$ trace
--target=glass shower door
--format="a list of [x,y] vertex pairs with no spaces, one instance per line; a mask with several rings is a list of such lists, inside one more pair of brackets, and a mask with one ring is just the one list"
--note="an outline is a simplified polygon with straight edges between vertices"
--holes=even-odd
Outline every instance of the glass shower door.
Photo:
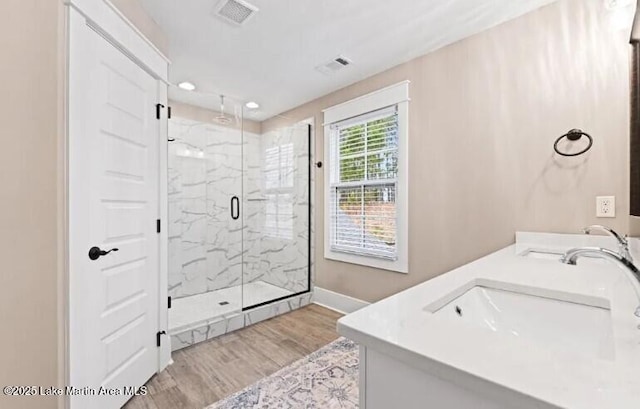
[[169,294],[174,299],[169,314],[169,333],[177,334],[257,306],[310,291],[310,125],[304,123],[264,132],[260,123],[242,120],[243,104],[216,96],[197,95],[200,105],[221,107],[215,111],[182,104],[173,104],[173,117],[169,122]]
[[244,139],[244,222],[244,236],[243,307],[247,309],[310,291],[310,124],[300,123],[293,126],[264,132],[260,135],[245,132]]
[[199,100],[209,106],[220,106],[217,110],[197,108],[191,105],[172,103],[173,115],[169,122],[168,194],[169,208],[169,294],[172,298],[172,307],[169,311],[169,333],[175,333],[242,310],[242,219],[240,215],[242,191],[242,104],[225,99],[223,110],[219,96],[197,95]]
[[206,251],[207,257],[207,283],[208,291],[217,293],[210,301],[221,315],[242,310],[242,272],[243,234],[242,230],[241,205],[243,176],[243,140],[242,103],[226,98],[222,100],[224,107],[219,110],[226,112],[214,117],[207,143],[208,168],[207,185],[207,202],[208,221]]

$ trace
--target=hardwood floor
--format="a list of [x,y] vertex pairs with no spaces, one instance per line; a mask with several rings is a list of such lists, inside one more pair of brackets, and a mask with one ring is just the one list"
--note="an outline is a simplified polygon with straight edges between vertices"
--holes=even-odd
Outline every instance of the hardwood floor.
[[315,305],[305,307],[203,343],[174,352],[172,356],[174,363],[161,373],[156,375],[147,383],[148,395],[135,397],[125,405],[125,409],[201,409],[269,375],[340,337],[335,330],[337,321],[342,314]]

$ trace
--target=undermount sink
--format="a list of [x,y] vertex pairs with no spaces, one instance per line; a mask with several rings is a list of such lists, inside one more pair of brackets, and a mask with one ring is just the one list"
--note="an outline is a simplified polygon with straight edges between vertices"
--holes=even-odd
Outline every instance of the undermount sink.
[[541,259],[560,260],[564,253],[556,251],[545,249],[538,249],[530,248],[520,253],[520,256]]
[[611,310],[602,306],[589,305],[556,298],[551,298],[481,285],[476,285],[446,303],[424,308],[438,319],[445,320],[481,330],[490,331],[501,337],[517,337],[538,344],[544,348],[568,351],[593,358],[614,359],[614,349],[611,314]]

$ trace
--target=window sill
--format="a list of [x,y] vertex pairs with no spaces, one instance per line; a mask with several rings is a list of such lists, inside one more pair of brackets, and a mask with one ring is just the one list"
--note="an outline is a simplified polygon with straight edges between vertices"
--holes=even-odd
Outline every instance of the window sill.
[[330,260],[369,267],[391,271],[406,274],[408,273],[408,263],[404,260],[400,259],[394,260],[386,260],[381,258],[369,257],[329,250],[325,250],[324,258]]

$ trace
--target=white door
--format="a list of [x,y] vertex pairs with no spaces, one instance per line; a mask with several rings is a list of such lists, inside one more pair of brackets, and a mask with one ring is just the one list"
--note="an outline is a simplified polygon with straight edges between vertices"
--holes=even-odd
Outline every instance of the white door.
[[[70,398],[72,409],[119,409],[131,396],[125,388],[142,386],[158,370],[158,349],[156,345],[159,317],[158,287],[159,277],[159,236],[156,230],[159,208],[159,122],[156,118],[155,106],[158,101],[158,84],[155,79],[80,19],[71,19],[70,30],[69,91],[69,282],[69,324],[70,386],[94,388],[98,395],[78,395]],[[100,252],[89,253],[92,247],[111,252],[93,260]]]

